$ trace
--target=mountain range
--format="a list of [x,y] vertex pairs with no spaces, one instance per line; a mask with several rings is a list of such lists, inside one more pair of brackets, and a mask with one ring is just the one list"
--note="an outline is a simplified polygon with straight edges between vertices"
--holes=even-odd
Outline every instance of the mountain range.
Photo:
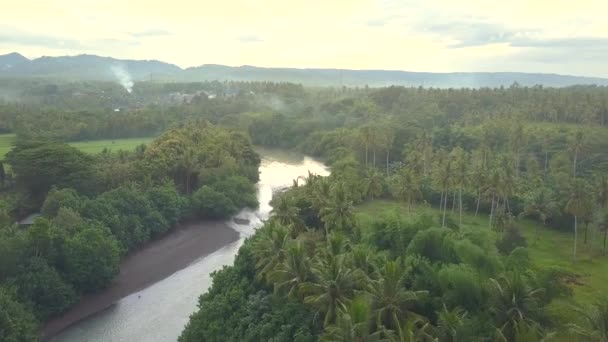
[[118,81],[125,73],[134,81],[154,80],[163,81],[266,81],[299,83],[310,86],[388,86],[393,85],[450,88],[468,87],[472,88],[509,86],[515,83],[525,86],[541,85],[551,87],[561,87],[577,85],[595,85],[608,86],[608,79],[601,78],[539,73],[505,72],[465,72],[443,73],[419,72],[388,70],[373,70],[270,68],[247,66],[234,67],[221,65],[209,64],[183,69],[175,65],[155,60],[124,60],[93,55],[42,57],[30,60],[18,53],[0,55],[0,78],[40,78],[72,80]]

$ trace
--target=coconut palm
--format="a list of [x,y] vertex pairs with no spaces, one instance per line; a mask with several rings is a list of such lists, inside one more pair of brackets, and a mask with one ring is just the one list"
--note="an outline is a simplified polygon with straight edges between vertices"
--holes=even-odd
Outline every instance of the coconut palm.
[[386,151],[386,176],[388,177],[390,173],[389,170],[390,151],[394,141],[395,135],[394,131],[393,130],[390,126],[385,126],[384,128],[383,126],[383,131],[381,136],[382,144]]
[[490,279],[492,288],[493,302],[492,309],[499,330],[509,341],[513,340],[518,323],[525,322],[531,325],[538,325],[538,320],[542,312],[542,299],[544,295],[544,289],[532,287],[523,276],[517,273],[509,273],[497,279]]
[[288,229],[272,222],[259,231],[259,237],[257,237],[253,244],[253,253],[257,260],[256,265],[257,275],[262,278],[267,278],[274,269],[285,260],[287,247],[290,240]]
[[383,330],[376,330],[370,318],[371,314],[371,307],[368,299],[364,296],[358,296],[352,300],[346,309],[341,309],[338,314],[336,324],[331,325],[326,328],[324,333],[321,337],[320,341],[353,342],[368,342],[387,341],[383,336]]
[[377,255],[375,250],[366,244],[361,244],[353,246],[351,251],[348,255],[350,264],[359,272],[358,276],[361,284],[366,284],[369,280],[373,279],[377,279],[377,274],[378,270],[376,256]]
[[574,216],[574,232],[573,255],[573,260],[576,260],[577,248],[578,224],[578,217],[584,215],[587,209],[588,204],[586,190],[586,185],[584,181],[579,179],[576,179],[571,187],[570,192],[567,203],[565,208],[566,212]]
[[332,184],[328,178],[322,178],[316,181],[312,187],[311,196],[311,201],[313,206],[317,211],[321,211],[327,204],[331,196],[331,192]]
[[576,174],[578,158],[579,154],[582,149],[584,145],[584,136],[582,131],[577,131],[574,136],[569,143],[569,148],[571,151],[573,155],[573,176],[576,177]]
[[368,164],[368,158],[369,148],[373,141],[373,134],[372,127],[368,125],[369,126],[364,126],[359,129],[359,136],[360,140],[364,146],[365,152],[365,165],[367,168]]
[[353,213],[354,209],[352,201],[348,198],[344,182],[339,182],[331,189],[331,196],[320,211],[320,216],[325,226],[326,232],[326,236],[328,236],[330,227],[333,227],[338,229],[347,230],[354,226],[354,215]]
[[403,168],[398,174],[394,176],[391,189],[394,197],[398,199],[407,203],[408,212],[410,210],[414,202],[422,196],[420,188],[421,187],[420,180],[417,178],[412,170],[407,168]]
[[383,183],[384,179],[378,170],[374,168],[369,168],[366,172],[364,180],[364,188],[367,195],[373,199],[382,195],[383,189]]
[[345,310],[352,297],[356,282],[356,277],[353,269],[349,268],[344,261],[344,256],[341,255],[337,256],[328,256],[324,258],[318,258],[316,263],[312,266],[312,279],[301,286],[302,291],[305,295],[304,302],[310,304],[317,308],[324,316],[324,326],[328,326],[336,321],[337,314],[339,310]]
[[295,205],[295,201],[294,197],[288,194],[283,194],[279,196],[277,202],[271,211],[272,217],[276,219],[280,224],[291,228],[293,232],[297,233],[301,231],[304,225],[299,215],[300,209]]
[[586,308],[574,307],[575,312],[581,317],[582,317],[587,326],[582,327],[576,324],[569,324],[568,327],[572,332],[590,341],[604,342],[608,342],[608,297],[602,297],[590,308]]
[[602,174],[597,177],[595,188],[595,199],[597,204],[599,208],[608,208],[608,175]]
[[467,311],[457,307],[449,311],[444,303],[442,311],[438,313],[437,326],[437,334],[441,341],[457,342],[458,341],[465,341],[465,338],[460,336],[463,333],[461,332],[466,320]]
[[445,219],[447,208],[447,201],[448,193],[450,189],[452,182],[452,172],[453,170],[452,159],[445,151],[441,150],[436,154],[435,177],[435,183],[441,190],[440,206],[440,210],[443,209],[442,227],[446,226],[445,225]]
[[454,162],[454,176],[453,178],[454,184],[458,190],[459,222],[460,226],[462,223],[462,192],[463,188],[467,185],[468,179],[468,155],[462,148],[458,147],[452,151]]
[[602,254],[606,256],[606,249],[608,234],[608,209],[601,209],[597,212],[596,217],[596,224],[598,228],[599,231],[603,232],[603,249]]
[[289,296],[298,296],[301,285],[309,280],[311,269],[310,258],[306,255],[304,247],[300,241],[296,241],[288,246],[284,262],[278,265],[275,270],[270,273],[269,278],[274,284],[275,292],[284,292]]
[[495,214],[496,206],[497,208],[496,201],[500,196],[501,192],[501,178],[499,170],[495,169],[492,169],[488,178],[485,193],[486,197],[491,198],[491,205],[489,219],[489,227],[492,228],[493,220]]
[[400,324],[400,328],[395,331],[386,331],[389,337],[389,341],[394,342],[437,342],[440,340],[435,335],[433,327],[426,319],[419,317],[411,317]]
[[[551,195],[548,189],[544,188],[539,189],[526,195],[524,199],[524,206],[523,211],[519,214],[519,218],[531,216],[537,217],[541,221],[543,226],[546,226],[547,219],[557,213],[558,213],[558,205]],[[538,240],[540,231],[540,226],[536,224],[535,240]]]
[[407,274],[406,268],[402,264],[400,259],[393,261],[387,261],[384,265],[378,272],[379,278],[370,282],[365,291],[369,294],[372,300],[374,311],[376,315],[378,326],[383,326],[389,329],[396,330],[400,329],[400,322],[404,319],[410,316],[418,316],[410,311],[411,307],[418,301],[419,296],[427,293],[423,291],[413,291],[407,290],[404,286]]

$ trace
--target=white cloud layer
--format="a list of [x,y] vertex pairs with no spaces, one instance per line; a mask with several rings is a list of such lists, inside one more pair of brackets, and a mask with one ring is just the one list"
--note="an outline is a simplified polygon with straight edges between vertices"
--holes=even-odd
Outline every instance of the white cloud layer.
[[205,64],[250,65],[273,67],[308,67],[370,69],[393,69],[419,71],[511,71],[544,72],[608,77],[608,19],[608,2],[604,0],[509,0],[418,1],[408,0],[310,0],[306,1],[262,0],[215,1],[187,0],[162,1],[158,0],[57,0],[51,1],[21,0],[3,2],[0,14],[0,53],[20,52],[29,57],[87,53],[134,59],[157,59],[177,64],[183,67]]

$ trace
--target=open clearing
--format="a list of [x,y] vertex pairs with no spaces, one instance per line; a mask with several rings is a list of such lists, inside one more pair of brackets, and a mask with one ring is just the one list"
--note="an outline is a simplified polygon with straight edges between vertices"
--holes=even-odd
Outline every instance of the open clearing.
[[[98,140],[72,142],[68,143],[84,152],[92,154],[100,152],[107,148],[108,150],[113,151],[123,150],[130,151],[134,150],[137,146],[151,142],[155,138],[149,137],[144,138],[137,138]],[[2,160],[11,148],[16,134],[0,134],[0,160]]]
[[[593,233],[593,228],[589,227],[587,244],[584,244],[584,227],[579,227],[577,261],[573,262],[572,258],[573,240],[573,233],[559,231],[548,228],[541,228],[539,239],[535,243],[535,228],[537,223],[530,220],[517,220],[528,243],[529,255],[534,265],[539,268],[546,268],[552,266],[558,266],[577,275],[575,281],[570,284],[574,292],[574,297],[577,302],[588,304],[594,302],[600,295],[608,293],[608,256],[601,256],[602,240],[597,232]],[[375,217],[379,217],[389,213],[397,211],[404,217],[408,217],[408,211],[406,205],[393,201],[377,200],[364,203],[356,208],[358,219],[366,226],[373,221]],[[475,217],[471,214],[463,212],[463,226],[473,229],[489,230],[487,214],[481,214]],[[435,217],[440,216],[440,211],[434,208],[424,207],[418,207],[412,210],[412,214],[426,212]],[[453,221],[458,223],[458,214],[456,210],[453,215]]]

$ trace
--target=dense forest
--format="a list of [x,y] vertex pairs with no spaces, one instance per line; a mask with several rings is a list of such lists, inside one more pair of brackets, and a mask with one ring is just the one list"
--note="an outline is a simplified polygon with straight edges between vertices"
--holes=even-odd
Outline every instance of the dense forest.
[[[147,146],[141,146],[134,152],[106,153],[91,156],[63,143],[44,140],[19,140],[6,157],[10,170],[8,179],[3,179],[3,202],[0,208],[0,301],[0,341],[28,341],[38,339],[38,323],[66,310],[82,295],[95,292],[107,286],[118,273],[120,259],[149,240],[161,237],[181,222],[196,219],[229,217],[243,207],[256,207],[255,187],[258,177],[259,156],[254,152],[247,136],[202,122],[170,129]],[[39,209],[42,216],[25,228],[11,224],[20,213]]]
[[[331,177],[310,175],[273,199],[273,217],[242,247],[234,264],[216,273],[212,288],[202,298],[180,341],[311,341],[320,339],[330,341],[470,341],[607,340],[608,299],[596,297],[594,303],[577,303],[572,297],[571,272],[559,267],[538,267],[527,248],[543,238],[542,230],[565,231],[572,235],[571,262],[579,264],[577,247],[596,248],[592,240],[603,240],[596,256],[605,263],[608,217],[608,87],[543,88],[514,86],[494,89],[362,88],[306,88],[296,84],[219,82],[166,84],[151,82],[136,83],[131,94],[113,83],[58,83],[18,80],[12,86],[19,91],[0,104],[0,132],[16,134],[15,144],[1,165],[0,224],[0,326],[8,341],[35,340],[37,324],[69,307],[81,295],[105,288],[117,272],[121,257],[187,219],[229,217],[243,207],[256,207],[255,186],[260,159],[252,144],[293,149],[323,159],[331,168]],[[64,143],[69,141],[158,136],[152,143],[133,150],[88,155]],[[379,199],[402,203],[403,210],[387,214],[375,213],[369,221],[356,214],[357,207]],[[26,229],[13,225],[14,221],[40,209],[42,217]],[[473,229],[464,222],[466,215],[487,218],[485,230]],[[521,223],[525,218],[535,221],[535,238],[523,238]]]

